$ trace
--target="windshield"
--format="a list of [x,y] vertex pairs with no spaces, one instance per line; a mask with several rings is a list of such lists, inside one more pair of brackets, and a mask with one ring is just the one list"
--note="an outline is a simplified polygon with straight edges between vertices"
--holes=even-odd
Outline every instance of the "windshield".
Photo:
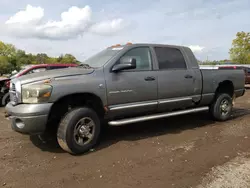
[[114,56],[121,50],[122,50],[122,47],[116,47],[114,48],[109,48],[102,51],[92,56],[86,60],[82,63],[80,64],[84,65],[82,64],[87,64],[92,67],[95,68],[101,67]]

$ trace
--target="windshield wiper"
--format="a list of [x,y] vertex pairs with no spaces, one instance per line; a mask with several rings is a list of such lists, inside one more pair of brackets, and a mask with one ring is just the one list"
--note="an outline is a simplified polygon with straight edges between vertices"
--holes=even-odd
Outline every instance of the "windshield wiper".
[[93,68],[93,66],[92,68],[89,64],[85,64],[83,63],[79,65],[76,67],[88,68],[86,69]]

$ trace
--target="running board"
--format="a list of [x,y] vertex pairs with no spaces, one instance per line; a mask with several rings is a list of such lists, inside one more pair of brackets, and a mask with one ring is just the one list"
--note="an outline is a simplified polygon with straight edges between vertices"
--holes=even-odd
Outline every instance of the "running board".
[[130,118],[118,120],[108,122],[109,125],[114,126],[123,125],[128,124],[141,122],[151,120],[163,118],[168,117],[180,115],[186,114],[199,112],[208,110],[210,108],[208,107],[199,107],[201,108],[196,108],[192,109],[184,110],[173,112],[157,114],[145,116]]

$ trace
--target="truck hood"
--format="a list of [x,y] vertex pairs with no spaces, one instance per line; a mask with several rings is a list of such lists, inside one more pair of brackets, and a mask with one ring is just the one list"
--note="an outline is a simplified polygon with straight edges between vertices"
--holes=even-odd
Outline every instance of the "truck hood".
[[94,72],[94,69],[87,69],[79,67],[77,68],[64,68],[55,70],[51,70],[37,73],[34,73],[26,75],[21,76],[13,79],[14,83],[17,79],[18,80],[22,83],[20,84],[24,84],[41,81],[47,79],[51,79],[60,77],[61,78],[65,78],[78,75],[85,75],[90,74]]

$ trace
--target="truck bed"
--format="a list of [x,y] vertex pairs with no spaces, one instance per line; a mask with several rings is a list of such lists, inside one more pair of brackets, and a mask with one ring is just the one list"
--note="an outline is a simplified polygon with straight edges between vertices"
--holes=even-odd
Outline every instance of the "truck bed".
[[213,97],[220,83],[224,82],[228,82],[232,83],[232,84],[236,97],[241,96],[244,92],[245,83],[244,80],[244,71],[240,69],[231,70],[229,69],[217,69],[219,70],[213,69],[200,69],[203,80],[202,85],[202,103],[207,102],[213,99]]

